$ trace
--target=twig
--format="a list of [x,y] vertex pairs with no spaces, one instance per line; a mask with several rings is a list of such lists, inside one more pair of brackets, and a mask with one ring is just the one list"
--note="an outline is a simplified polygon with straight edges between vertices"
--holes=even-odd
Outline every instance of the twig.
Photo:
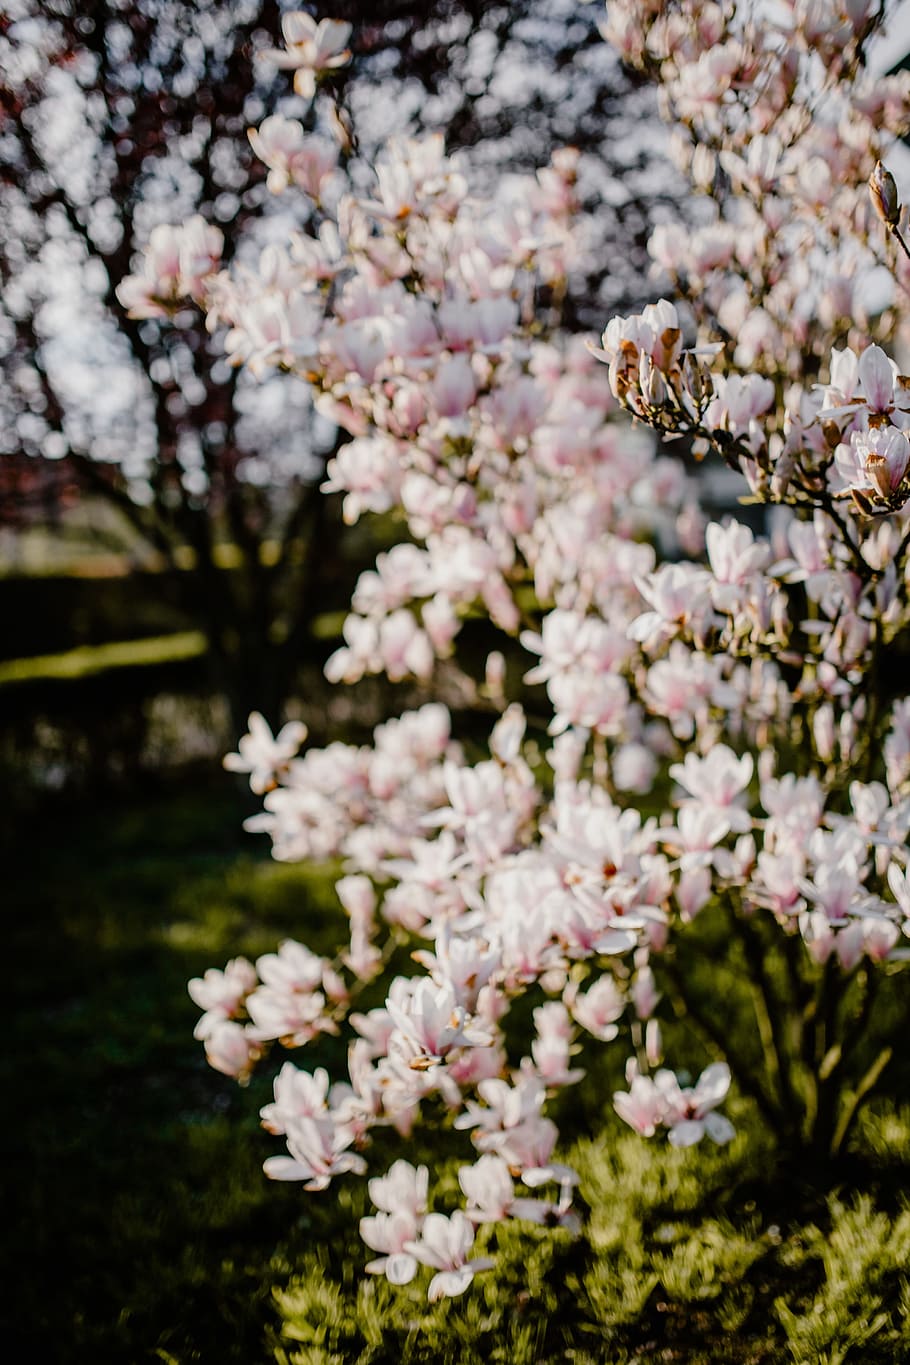
[[893,238],[897,241],[907,258],[910,259],[910,251],[898,227],[895,223],[894,225],[889,225],[889,229]]
[[686,993],[681,974],[674,963],[667,957],[660,959],[660,966],[672,982],[685,1015],[702,1035],[728,1060],[741,1090],[755,1101],[765,1119],[776,1129],[786,1122],[786,1117],[779,1103],[766,1090],[759,1079],[746,1064],[742,1057],[736,1054],[731,1046],[730,1034],[717,1025]]
[[781,1012],[774,997],[764,960],[764,948],[751,926],[727,903],[730,920],[742,943],[753,994],[753,1003],[767,1069],[778,1085],[783,1111],[795,1122],[798,1110],[781,1025]]
[[859,1083],[851,1099],[844,1108],[832,1138],[830,1151],[832,1156],[837,1155],[842,1149],[863,1103],[875,1086],[894,1052],[891,1046],[886,1046],[880,1052]]

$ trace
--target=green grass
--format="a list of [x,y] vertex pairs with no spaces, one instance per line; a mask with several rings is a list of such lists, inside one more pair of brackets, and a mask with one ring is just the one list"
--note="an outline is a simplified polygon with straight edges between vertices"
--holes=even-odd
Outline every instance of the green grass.
[[[464,1297],[427,1307],[424,1279],[398,1292],[356,1273],[364,1255],[353,1232],[307,1252],[278,1299],[285,1321],[281,1365],[431,1365],[439,1360],[468,1365],[541,1365],[545,1362],[699,1365],[810,1365],[900,1365],[910,1359],[910,1215],[891,1172],[879,1168],[870,1193],[842,1190],[825,1198],[810,1187],[776,1186],[778,1174],[767,1142],[745,1130],[729,1149],[682,1152],[654,1149],[607,1120],[597,1138],[580,1140],[570,1155],[581,1176],[588,1217],[580,1239],[510,1225],[481,1231],[477,1247],[497,1252],[497,1271],[480,1277]],[[364,1201],[350,1186],[341,1196],[352,1227]],[[906,1140],[910,1118],[890,1113]]]
[[[9,1358],[66,1363],[210,1362],[214,1365],[368,1365],[577,1362],[769,1365],[773,1362],[891,1365],[910,1359],[910,1217],[904,1200],[910,1161],[910,1114],[895,1093],[862,1122],[853,1152],[824,1182],[782,1164],[745,1101],[730,1106],[741,1135],[730,1148],[680,1152],[638,1140],[612,1114],[609,1100],[622,1059],[585,1057],[593,1072],[579,1094],[564,1097],[560,1113],[582,1181],[583,1235],[577,1240],[510,1225],[481,1232],[500,1260],[462,1299],[426,1306],[426,1275],[402,1292],[360,1273],[367,1254],[356,1233],[365,1198],[364,1183],[346,1179],[319,1196],[263,1179],[260,1162],[281,1145],[258,1129],[257,1111],[269,1093],[268,1075],[243,1091],[208,1069],[191,1034],[198,1011],[186,995],[185,979],[239,952],[257,955],[292,933],[325,950],[334,946],[338,924],[330,873],[272,864],[263,844],[238,828],[250,805],[222,779],[215,786],[161,793],[130,802],[34,815],[4,849],[7,1030],[0,1071],[7,1107],[0,1143],[7,1188],[3,1281],[10,1306],[3,1336]],[[417,1131],[412,1141],[380,1133],[372,1166],[378,1171],[398,1155],[433,1161],[443,1209],[457,1203],[456,1171],[467,1150],[463,1137]],[[339,1058],[344,1046],[330,1039],[325,1049],[299,1055],[303,1066]]]
[[269,1084],[263,1079],[244,1093],[208,1068],[191,1034],[198,1011],[186,995],[187,978],[241,950],[255,955],[310,921],[318,938],[331,886],[299,869],[278,866],[238,827],[244,808],[225,787],[184,796],[167,794],[127,808],[61,813],[38,822],[6,851],[7,1035],[0,1071],[7,1107],[0,1143],[14,1219],[6,1221],[4,1283],[14,1287],[12,1330],[36,1357],[50,1361],[245,1361],[266,1360],[265,1326],[272,1316],[270,1261],[302,1207],[299,1189],[266,1183],[260,1165],[269,1150],[256,1121]]

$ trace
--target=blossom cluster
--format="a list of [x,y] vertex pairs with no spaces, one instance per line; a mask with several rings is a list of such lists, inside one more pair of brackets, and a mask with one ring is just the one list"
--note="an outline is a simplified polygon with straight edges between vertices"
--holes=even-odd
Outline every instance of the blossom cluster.
[[[249,134],[255,151],[269,167],[269,186],[276,194],[293,185],[311,207],[308,225],[285,245],[268,245],[257,263],[219,272],[214,250],[201,291],[210,327],[221,330],[230,360],[264,376],[272,367],[294,371],[312,384],[316,409],[351,436],[329,462],[324,491],[342,494],[344,519],[352,525],[365,513],[397,513],[407,533],[361,577],[328,678],[351,683],[368,673],[429,679],[437,658],[448,656],[465,614],[478,605],[498,626],[513,634],[521,622],[519,598],[524,587],[567,610],[617,613],[620,632],[631,600],[623,585],[654,564],[653,550],[642,536],[673,536],[675,520],[691,495],[681,467],[616,427],[609,381],[581,340],[541,326],[538,302],[564,291],[589,249],[590,224],[577,198],[578,152],[566,148],[535,176],[514,177],[491,198],[472,191],[467,165],[446,155],[442,135],[390,143],[376,165],[373,195],[354,193],[353,172],[336,140],[274,114]],[[195,225],[155,230],[140,273],[122,282],[119,297],[139,317],[175,310],[184,279],[158,241],[183,242]],[[186,302],[201,295],[195,275]]]
[[[899,230],[899,207],[869,205],[866,183],[884,137],[904,126],[909,90],[903,76],[868,86],[861,58],[874,7],[812,2],[772,7],[626,0],[610,7],[606,36],[659,82],[691,154],[686,166],[718,211],[692,234],[655,232],[654,253],[682,296],[609,321],[598,345],[562,332],[558,305],[589,245],[571,149],[493,200],[472,190],[469,164],[447,156],[441,137],[388,146],[365,195],[347,143],[274,114],[250,135],[275,193],[298,192],[309,206],[306,228],[250,265],[218,270],[217,245],[193,225],[163,233],[120,295],[140,316],[200,302],[232,361],[262,375],[276,367],[306,378],[318,409],[348,435],[329,465],[325,491],[342,495],[345,520],[394,513],[403,533],[360,579],[328,679],[353,683],[368,672],[429,683],[443,671],[466,613],[481,610],[524,666],[520,689],[495,651],[470,698],[496,715],[485,757],[472,758],[438,700],[377,726],[371,743],[306,748],[300,724],[273,735],[260,715],[227,763],[264,801],[246,828],[268,834],[278,860],[339,860],[337,891],[350,933],[331,958],[289,941],[253,964],[238,958],[190,983],[211,1064],[243,1080],[270,1047],[298,1048],[334,1032],[348,1041],[347,1076],[282,1064],[262,1123],[288,1146],[265,1170],[317,1192],[341,1175],[365,1174],[383,1128],[407,1137],[423,1116],[444,1114],[475,1160],[459,1169],[460,1208],[431,1209],[428,1169],[400,1161],[368,1183],[375,1212],[360,1223],[371,1272],[403,1285],[430,1268],[429,1298],[460,1294],[490,1262],[473,1254],[476,1227],[510,1218],[573,1230],[576,1172],[561,1157],[552,1099],[595,1071],[608,1044],[628,1085],[612,1097],[616,1114],[644,1137],[663,1131],[676,1147],[734,1137],[721,1106],[734,1082],[783,1133],[830,1153],[841,1143],[888,1055],[857,1076],[876,975],[899,971],[910,935],[910,700],[882,686],[882,659],[910,626],[910,398],[882,343],[896,338],[886,307],[872,330],[856,299],[863,269]],[[748,975],[763,1061],[741,1056],[679,964],[689,924],[721,915]],[[775,505],[764,523],[702,518],[680,462],[657,454],[648,427],[740,472],[750,501]],[[348,31],[290,15],[285,58],[305,96],[347,60]],[[694,1083],[663,1064],[665,1024],[676,1015],[696,1022],[715,1056]],[[513,1006],[528,1000],[533,1033],[516,1042]],[[767,967],[773,953],[794,999],[783,1029],[781,985]],[[366,988],[383,1003],[357,1009]],[[404,944],[414,966],[396,972]]]
[[[339,1001],[351,1001],[380,965],[373,940],[403,929],[432,945],[413,954],[426,976],[393,978],[383,1007],[350,1016],[349,1078],[330,1086],[326,1072],[305,1073],[285,1063],[263,1117],[268,1130],[286,1135],[290,1156],[269,1159],[266,1173],[321,1189],[333,1175],[364,1168],[360,1149],[373,1129],[390,1124],[407,1135],[432,1096],[452,1113],[456,1130],[470,1129],[479,1160],[460,1175],[465,1194],[494,1181],[498,1195],[465,1210],[474,1222],[505,1216],[570,1226],[572,1169],[553,1160],[558,1128],[543,1112],[547,1097],[585,1076],[572,1059],[581,1037],[609,1043],[626,1027],[647,1028],[643,1065],[634,1057],[626,1070],[631,1088],[614,1096],[617,1113],[646,1137],[663,1126],[675,1146],[733,1137],[730,1121],[715,1112],[731,1082],[727,1064],[714,1063],[691,1089],[662,1067],[656,978],[672,927],[690,922],[717,895],[736,896],[748,913],[769,913],[784,934],[801,939],[809,960],[851,973],[864,958],[872,964],[900,960],[910,923],[907,857],[910,715],[898,718],[890,737],[893,791],[881,783],[851,783],[849,814],[826,810],[826,793],[817,778],[765,773],[754,793],[754,759],[717,742],[668,766],[677,791],[673,821],[643,820],[577,771],[585,741],[563,733],[550,751],[555,785],[545,805],[521,751],[523,719],[514,706],[493,730],[491,761],[468,766],[448,737],[446,712],[436,705],[380,727],[373,747],[333,746],[291,762],[251,825],[270,828],[279,856],[341,856],[352,869],[337,887],[351,921],[351,944],[333,965],[290,942],[252,967],[236,962],[190,987],[208,1011],[200,1028],[215,1066],[244,1075],[270,1039],[296,1045],[337,1026]],[[404,1284],[426,1260],[417,1240],[418,1224],[373,1199],[388,1217],[364,1221],[363,1238],[385,1258],[369,1266]],[[543,993],[529,1054],[510,1066],[503,1023],[512,1002],[535,987]],[[532,1187],[554,1181],[561,1191],[555,1204],[514,1198],[513,1175]],[[462,1221],[457,1263],[462,1289],[481,1264],[464,1260],[474,1237]],[[733,713],[760,729],[763,712],[732,686]],[[334,812],[333,844],[310,814],[321,801]],[[235,1058],[216,1051],[219,1031],[229,1030]],[[433,1280],[429,1292],[454,1292],[455,1281]],[[212,1029],[212,1002],[229,1013]],[[247,746],[246,762],[257,772],[262,762]],[[342,816],[336,790],[341,776],[346,790]],[[699,723],[709,730],[713,703]]]
[[875,0],[793,0],[763,9],[753,4],[688,0],[669,6],[646,0],[610,0],[604,32],[626,60],[656,80],[668,119],[675,125],[673,148],[677,162],[700,195],[701,218],[691,229],[678,222],[659,224],[648,245],[658,273],[668,276],[700,322],[710,326],[713,340],[729,340],[737,369],[798,381],[816,373],[827,336],[847,336],[853,345],[867,337],[871,322],[867,279],[871,267],[886,265],[893,277],[883,302],[894,310],[910,277],[905,257],[893,258],[864,188],[887,142],[910,129],[910,73],[872,74],[864,48],[883,11]]
[[612,319],[594,355],[607,365],[612,393],[636,417],[666,434],[688,434],[704,451],[712,446],[769,501],[797,503],[831,511],[835,502],[849,497],[864,516],[900,512],[910,494],[910,435],[910,382],[880,346],[832,348],[828,359],[828,383],[790,387],[783,417],[783,436],[768,432],[765,420],[776,406],[775,385],[761,374],[714,373],[704,358],[722,348],[709,344],[683,350],[678,309],[665,298],[636,315]]

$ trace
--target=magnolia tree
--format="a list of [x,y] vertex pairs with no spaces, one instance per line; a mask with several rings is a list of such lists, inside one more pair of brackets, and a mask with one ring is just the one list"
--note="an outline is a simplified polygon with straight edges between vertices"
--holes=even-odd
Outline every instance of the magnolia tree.
[[[705,197],[701,226],[654,231],[651,252],[678,296],[608,322],[601,344],[586,347],[560,329],[560,300],[598,247],[579,205],[571,149],[533,176],[503,180],[494,202],[472,192],[469,164],[447,158],[441,136],[385,147],[369,191],[352,186],[337,139],[273,115],[250,135],[274,192],[309,196],[309,227],[247,268],[218,272],[201,223],[154,242],[142,275],[121,288],[136,309],[164,312],[195,298],[237,365],[306,377],[316,406],[350,435],[329,466],[326,490],[341,492],[348,524],[371,512],[398,515],[402,540],[360,578],[329,680],[451,678],[462,621],[479,612],[527,654],[523,682],[540,685],[527,717],[502,651],[489,654],[484,677],[459,681],[495,717],[486,758],[468,757],[439,701],[379,725],[371,745],[306,749],[299,723],[273,736],[259,715],[225,766],[248,775],[265,808],[247,827],[270,834],[278,860],[342,859],[337,891],[351,934],[331,960],[291,941],[252,964],[239,958],[191,983],[209,1062],[242,1081],[276,1042],[289,1049],[341,1031],[350,1041],[346,1077],[283,1063],[262,1123],[288,1145],[265,1163],[267,1175],[321,1191],[337,1177],[369,1172],[374,1213],[360,1223],[370,1271],[403,1285],[429,1267],[429,1298],[461,1293],[491,1261],[471,1255],[477,1226],[515,1219],[573,1228],[576,1174],[560,1157],[552,1097],[584,1081],[608,1044],[627,1075],[613,1106],[638,1133],[684,1146],[734,1135],[722,1106],[732,1082],[788,1149],[824,1158],[840,1151],[891,1054],[874,1006],[879,983],[902,968],[910,922],[910,701],[882,673],[887,649],[910,620],[910,387],[879,342],[898,343],[906,272],[898,189],[877,159],[910,121],[908,79],[870,80],[863,49],[879,14],[868,0],[771,6],[611,4],[604,36],[659,83],[681,163]],[[681,463],[660,455],[650,429],[741,472],[744,501],[772,506],[762,535],[734,519],[704,526]],[[383,1129],[409,1135],[423,1115],[463,1136],[462,1208],[430,1207],[429,1171],[399,1159],[382,1175]],[[346,62],[349,26],[291,14],[275,57],[307,98]],[[661,1015],[685,1016],[715,1058],[695,1081],[663,1064]],[[751,1030],[691,951],[711,920],[717,964],[743,973]],[[391,976],[393,951],[411,945],[412,973]],[[385,1003],[357,1011],[364,988]]]

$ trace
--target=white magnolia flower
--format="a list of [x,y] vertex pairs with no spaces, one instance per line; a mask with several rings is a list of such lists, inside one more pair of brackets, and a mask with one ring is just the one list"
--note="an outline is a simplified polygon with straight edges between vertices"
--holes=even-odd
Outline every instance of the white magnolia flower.
[[269,49],[262,53],[263,57],[281,68],[295,70],[294,87],[296,93],[309,100],[314,96],[318,77],[322,74],[342,67],[350,60],[351,52],[346,46],[353,26],[348,22],[326,18],[318,22],[305,11],[292,11],[282,18],[282,31],[287,50]]
[[490,1258],[467,1259],[475,1237],[474,1226],[464,1212],[457,1210],[449,1217],[438,1213],[429,1213],[424,1222],[420,1240],[407,1242],[405,1248],[422,1263],[437,1270],[428,1287],[428,1298],[431,1302],[443,1297],[454,1297],[464,1292],[472,1282],[476,1273],[491,1268],[494,1263]]
[[249,718],[249,733],[239,741],[238,752],[226,755],[222,763],[228,771],[250,774],[250,786],[253,792],[260,794],[267,792],[275,783],[277,775],[283,771],[307,736],[307,727],[301,722],[288,722],[275,737],[260,712],[252,712]]

